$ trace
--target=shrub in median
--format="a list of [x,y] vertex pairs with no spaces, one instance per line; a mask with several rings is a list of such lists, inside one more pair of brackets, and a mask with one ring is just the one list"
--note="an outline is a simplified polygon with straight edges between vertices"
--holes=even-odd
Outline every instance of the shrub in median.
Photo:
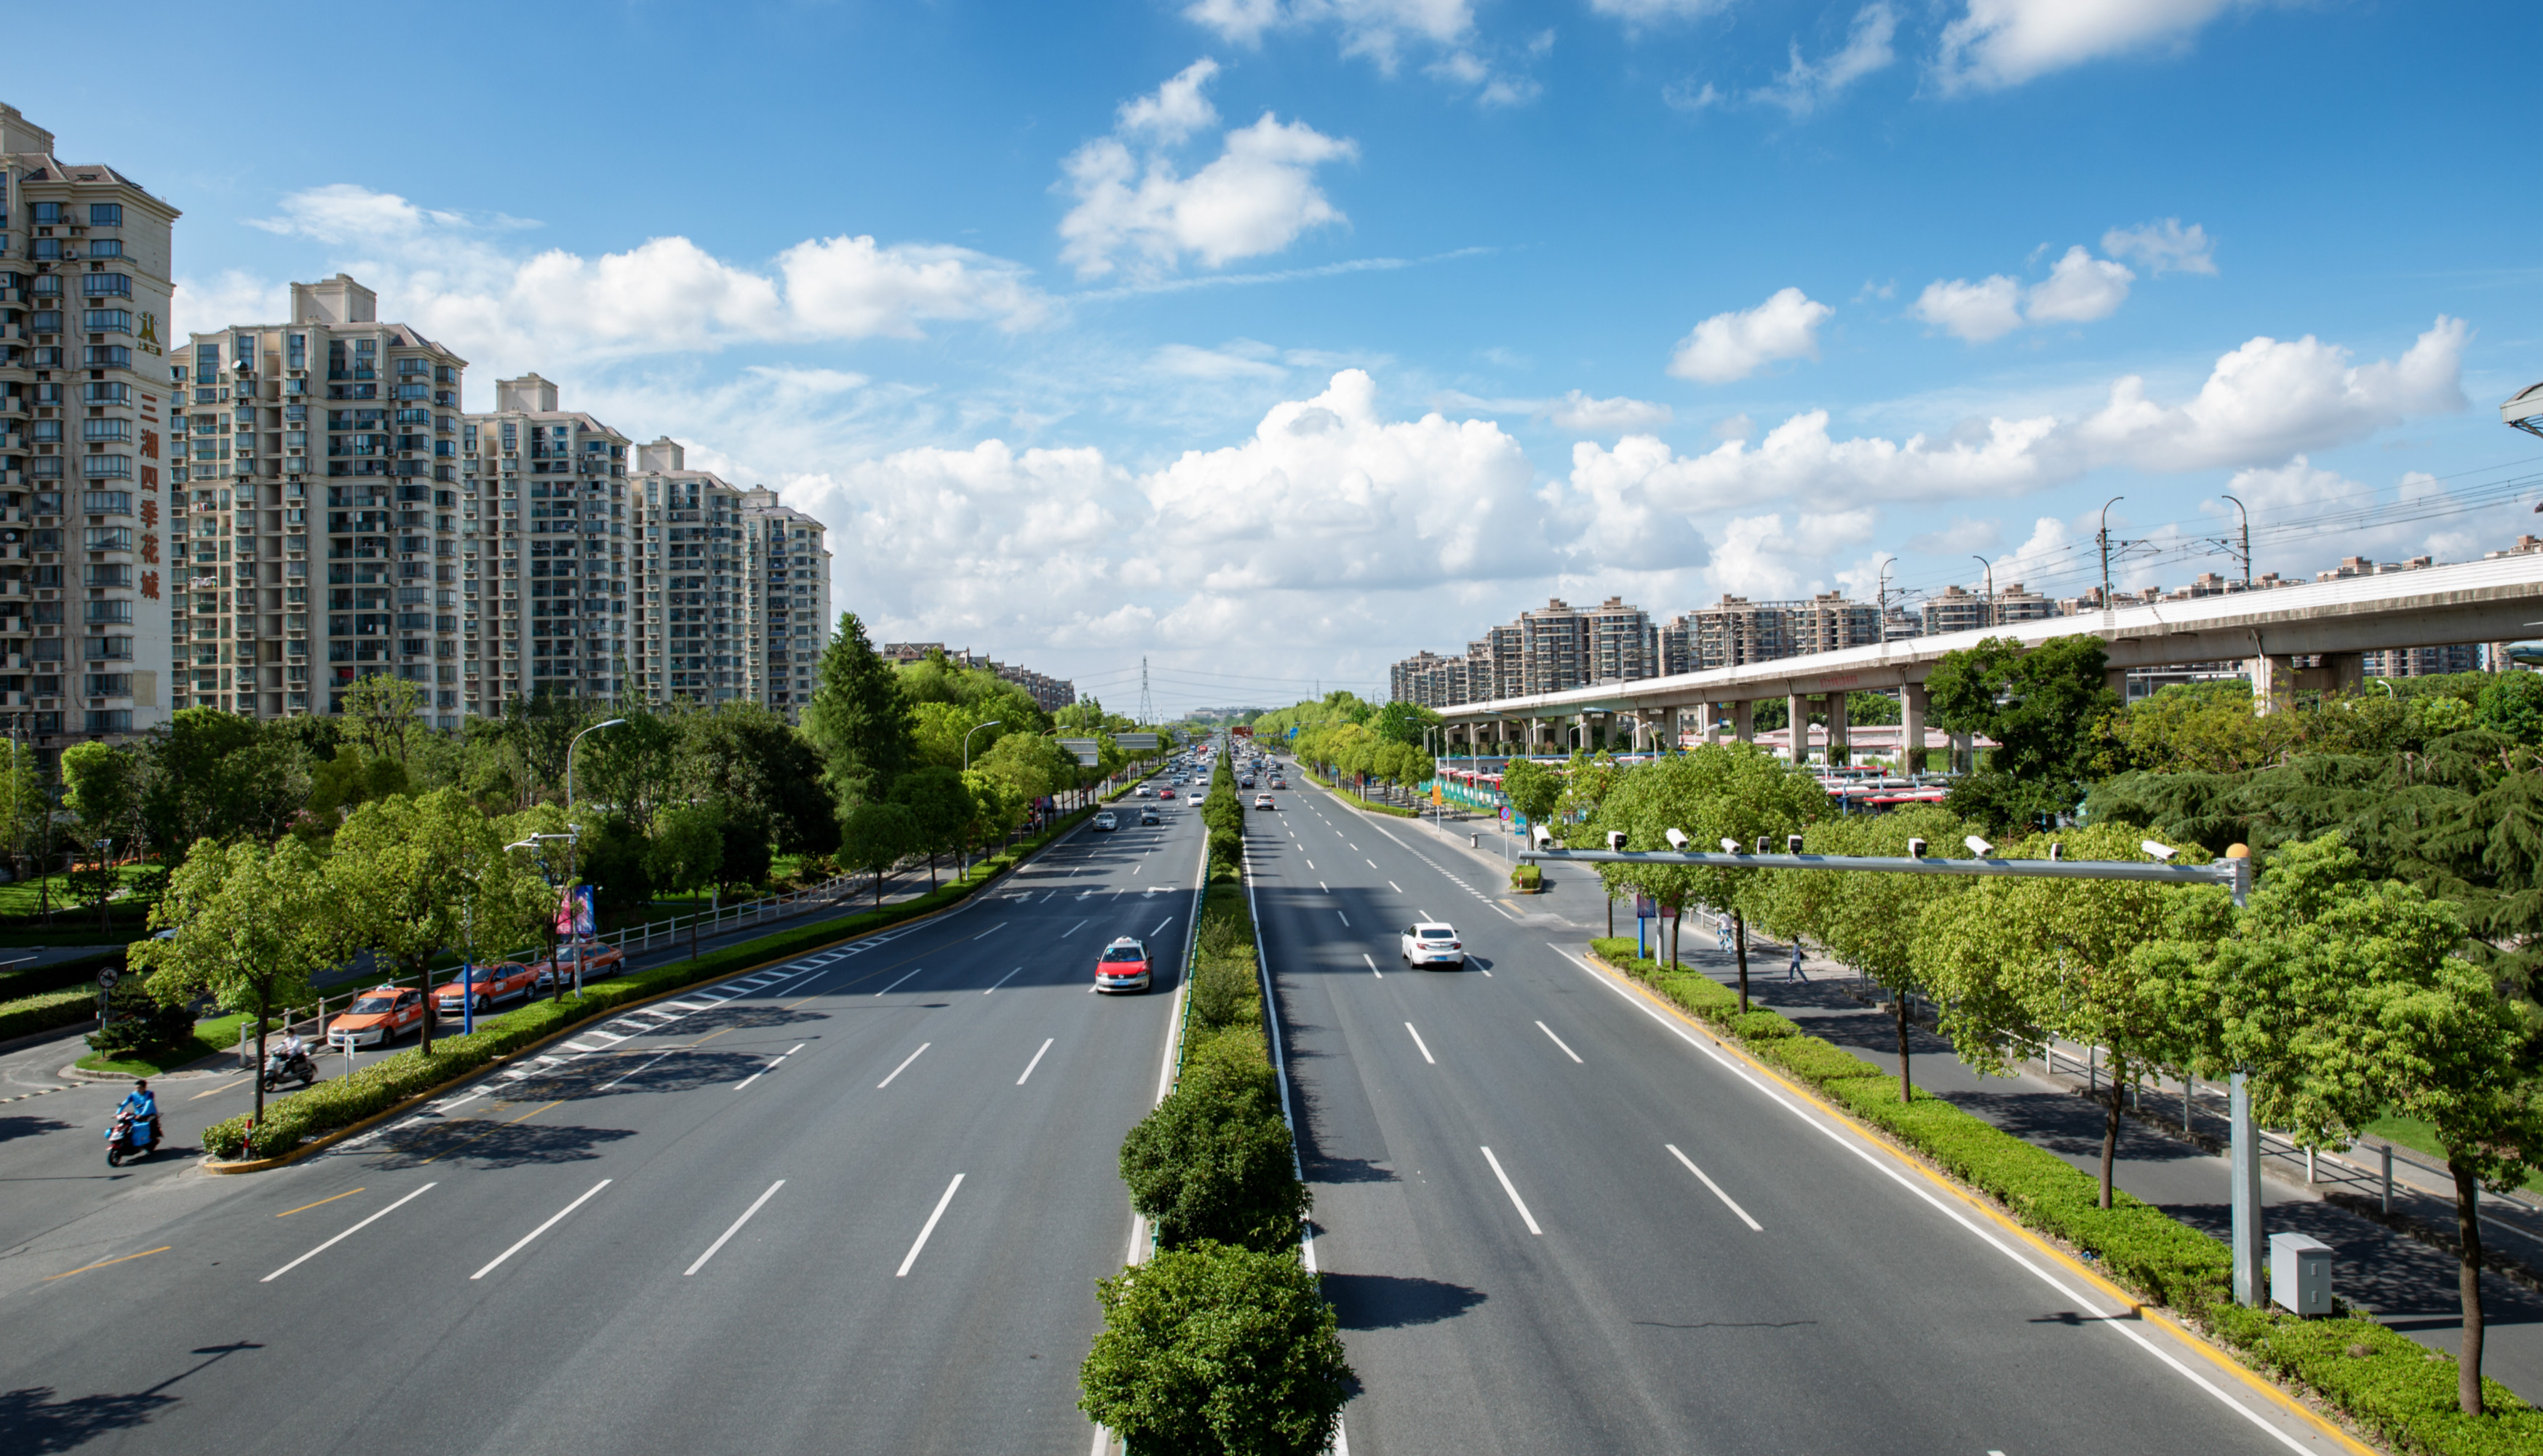
[[2357,1317],[2306,1320],[2275,1311],[2221,1304],[2203,1312],[2211,1332],[2262,1370],[2312,1387],[2361,1425],[2405,1450],[2447,1456],[2497,1456],[2543,1451],[2543,1413],[2493,1380],[2484,1380],[2485,1416],[2465,1416],[2459,1409],[2456,1364],[2373,1320]]
[[1543,878],[1541,868],[1533,864],[1520,864],[1510,871],[1509,880],[1513,888],[1534,892],[1541,887]]
[[1309,1190],[1296,1175],[1290,1140],[1268,1066],[1259,1075],[1233,1057],[1213,1054],[1216,1043],[1253,1035],[1249,1029],[1231,1028],[1195,1049],[1178,1088],[1127,1135],[1120,1149],[1119,1166],[1135,1209],[1150,1219],[1160,1244],[1172,1248],[1203,1239],[1266,1252],[1293,1250],[1310,1201]]
[[1172,1251],[1098,1283],[1104,1324],[1081,1369],[1081,1411],[1118,1435],[1130,1451],[1255,1456],[1315,1456],[1329,1448],[1352,1382],[1332,1309],[1322,1296],[1317,1276],[1288,1252],[1267,1253],[1203,1242]]
[[1778,1013],[1768,1010],[1753,1010],[1730,1016],[1726,1024],[1733,1033],[1743,1040],[1764,1040],[1798,1036],[1802,1032],[1798,1026]]

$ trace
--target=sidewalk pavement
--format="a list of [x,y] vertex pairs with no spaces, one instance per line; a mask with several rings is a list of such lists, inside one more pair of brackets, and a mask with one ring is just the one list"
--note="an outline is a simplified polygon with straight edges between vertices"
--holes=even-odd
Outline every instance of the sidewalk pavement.
[[[2459,1350],[2458,1265],[2455,1257],[2342,1207],[2303,1183],[2302,1159],[2266,1159],[2263,1201],[2269,1231],[2301,1231],[2333,1247],[2335,1292],[2389,1327],[2436,1349]],[[1923,1027],[1910,1027],[1911,1077],[1918,1086],[2098,1177],[2104,1116],[2101,1105],[2078,1095],[2082,1079],[2046,1075],[2033,1062],[2017,1076],[1983,1076],[1960,1061],[1946,1040]],[[1780,1012],[1805,1029],[1894,1074],[1898,1065],[1893,1013],[1855,999],[1885,994],[1845,966],[1806,956],[1806,983],[1786,980],[1789,947],[1751,940],[1750,1003]],[[2122,1119],[2114,1176],[2119,1188],[2220,1239],[2230,1230],[2228,1162],[2131,1116]],[[2482,1280],[2486,1321],[2485,1372],[2530,1401],[2543,1401],[2543,1295],[2486,1270]],[[1736,969],[1708,932],[1699,942],[1690,923],[1682,952],[1687,966],[1735,985]],[[2428,1215],[2451,1224],[2452,1205],[2397,1187],[2396,1207],[2418,1197]],[[2180,1104],[2177,1087],[2167,1098],[2147,1097],[2149,1111],[2168,1105],[2177,1129]],[[2519,1254],[2543,1249],[2498,1227],[2484,1227],[2485,1240],[2518,1238]],[[2222,1127],[2202,1103],[2198,1115],[2210,1130]]]

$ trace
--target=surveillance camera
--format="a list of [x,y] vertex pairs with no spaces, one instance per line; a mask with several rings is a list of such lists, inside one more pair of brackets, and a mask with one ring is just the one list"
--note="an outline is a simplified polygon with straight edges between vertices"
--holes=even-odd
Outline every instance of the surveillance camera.
[[1682,830],[1671,828],[1665,831],[1665,836],[1672,849],[1681,852],[1685,851],[1690,841],[1687,835]]
[[2063,862],[2063,851],[2062,842],[2052,841],[2048,857],[2051,862]]
[[1800,834],[1787,834],[1786,839],[1786,854],[1799,856],[1803,851],[1804,843],[1804,836]]
[[1535,842],[1540,848],[1552,842],[1553,836],[1551,831],[1544,824],[1532,825],[1532,834]]
[[1606,845],[1608,850],[1612,852],[1622,852],[1625,848],[1628,835],[1623,831],[1610,830],[1606,832]]
[[1993,846],[1975,834],[1965,836],[1965,844],[1973,854],[1981,858],[1989,857],[1993,852]]
[[2141,842],[2140,848],[2143,852],[2160,862],[2170,862],[2177,853],[2175,849],[2150,840]]
[[1719,841],[1725,854],[1737,855],[1741,852],[1736,840],[1726,836]]
[[1910,858],[1921,860],[1925,855],[1927,848],[1927,841],[1918,837],[1911,837],[1907,843],[1907,853]]
[[1759,855],[1770,853],[1771,836],[1759,835],[1755,840],[1753,852]]

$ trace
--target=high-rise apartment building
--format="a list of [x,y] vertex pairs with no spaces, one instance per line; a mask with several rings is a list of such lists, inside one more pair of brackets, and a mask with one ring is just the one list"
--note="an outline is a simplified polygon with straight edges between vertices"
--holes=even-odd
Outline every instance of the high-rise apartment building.
[[1587,655],[1582,672],[1590,682],[1631,680],[1658,675],[1660,669],[1657,634],[1648,612],[1612,596],[1599,606],[1582,611]]
[[173,208],[110,166],[59,162],[52,134],[0,104],[0,723],[48,757],[73,741],[120,739],[163,723],[182,689],[171,677],[170,598],[182,600],[189,581],[176,518],[162,496],[173,415],[162,342],[169,314]]
[[817,668],[830,632],[829,582],[831,559],[824,526],[809,515],[779,503],[777,492],[763,487],[745,492],[741,503],[745,571],[756,568],[759,576],[747,588],[756,636],[744,636],[754,664],[746,694],[794,722],[817,683]]
[[[638,680],[650,697],[713,704],[747,695],[750,587],[745,575],[740,519],[743,491],[709,471],[687,469],[683,447],[665,435],[639,449],[639,462],[647,515],[647,614]],[[663,620],[655,620],[656,595],[662,603]]]
[[168,371],[185,407],[169,421],[175,453],[171,538],[191,576],[173,597],[168,622],[179,651],[173,707],[202,706],[263,718],[335,710],[355,678],[386,672],[419,684],[427,721],[455,728],[459,709],[461,549],[477,524],[460,513],[458,456],[463,359],[407,325],[377,321],[375,295],[342,273],[322,283],[291,285],[289,320],[192,334]]
[[477,542],[484,554],[460,575],[476,628],[465,641],[456,698],[473,714],[499,714],[506,700],[545,693],[606,700],[655,697],[643,682],[636,612],[645,565],[637,535],[654,517],[630,488],[628,436],[588,414],[561,408],[558,386],[534,373],[497,383],[494,410],[466,416],[460,445],[463,491],[479,512]]

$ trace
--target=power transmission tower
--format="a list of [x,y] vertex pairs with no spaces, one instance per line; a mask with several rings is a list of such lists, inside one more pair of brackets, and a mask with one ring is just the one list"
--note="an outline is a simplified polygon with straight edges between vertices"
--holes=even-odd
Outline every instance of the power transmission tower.
[[1137,712],[1137,722],[1143,726],[1156,722],[1149,688],[1147,659],[1143,654],[1141,666],[1141,684]]

